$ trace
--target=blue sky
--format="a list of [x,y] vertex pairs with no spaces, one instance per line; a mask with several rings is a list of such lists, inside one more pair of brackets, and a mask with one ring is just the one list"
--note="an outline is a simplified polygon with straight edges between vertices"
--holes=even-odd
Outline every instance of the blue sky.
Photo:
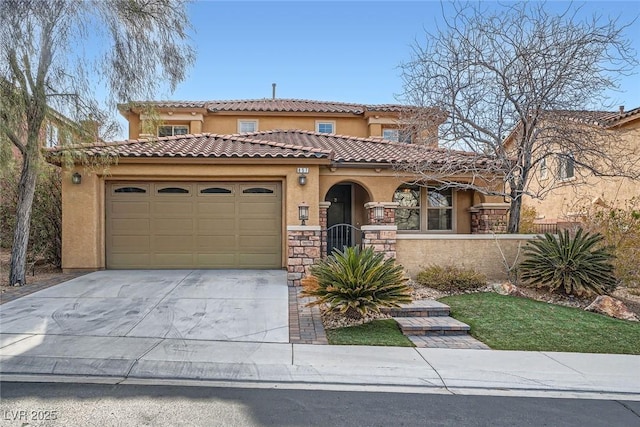
[[[271,83],[277,83],[277,97],[365,103],[394,103],[402,88],[398,65],[411,57],[411,44],[424,38],[425,30],[434,29],[442,14],[440,1],[391,2],[387,1],[359,1],[349,2],[327,1],[248,2],[196,1],[189,8],[194,30],[193,39],[197,52],[197,62],[174,93],[159,93],[158,98],[178,100],[241,99],[271,97]],[[612,16],[621,15],[627,22],[640,13],[640,2],[586,2],[583,10],[587,16],[594,12]],[[612,104],[633,108],[640,106],[640,75],[623,79],[621,93],[613,94]],[[640,18],[626,32],[634,41],[636,50],[640,52]],[[549,2],[547,7],[558,10],[567,6],[567,2]]]

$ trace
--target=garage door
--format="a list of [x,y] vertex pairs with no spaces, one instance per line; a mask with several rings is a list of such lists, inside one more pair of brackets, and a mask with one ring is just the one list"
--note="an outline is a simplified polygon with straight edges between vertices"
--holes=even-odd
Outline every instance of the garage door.
[[106,186],[106,264],[109,269],[163,268],[280,268],[282,264],[282,207],[281,184],[274,182],[215,182],[112,182]]

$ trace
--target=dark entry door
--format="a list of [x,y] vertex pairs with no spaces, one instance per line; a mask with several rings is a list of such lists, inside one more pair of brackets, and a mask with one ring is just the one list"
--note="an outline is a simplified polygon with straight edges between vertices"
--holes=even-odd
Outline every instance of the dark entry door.
[[326,201],[332,202],[327,213],[327,253],[331,254],[334,248],[343,250],[345,246],[354,246],[354,231],[351,225],[352,219],[352,186],[349,184],[340,184],[332,187],[327,194]]

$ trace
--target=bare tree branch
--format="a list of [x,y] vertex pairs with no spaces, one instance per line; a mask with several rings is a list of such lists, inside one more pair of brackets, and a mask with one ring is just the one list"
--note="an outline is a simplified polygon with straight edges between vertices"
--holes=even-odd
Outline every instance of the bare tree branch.
[[[439,145],[445,148],[468,150],[482,156],[492,156],[505,170],[480,168],[464,170],[465,180],[456,179],[456,164],[432,165],[416,164],[401,166],[401,170],[418,174],[421,183],[434,182],[455,188],[476,190],[486,194],[502,196],[511,202],[509,232],[517,232],[523,196],[541,198],[558,186],[573,185],[589,175],[638,177],[639,166],[630,155],[632,150],[621,143],[620,130],[613,131],[608,125],[577,120],[576,111],[603,104],[605,91],[616,87],[618,76],[633,71],[638,63],[630,42],[623,34],[626,27],[617,20],[595,16],[587,21],[579,19],[578,10],[572,4],[559,14],[548,13],[545,3],[516,3],[500,4],[472,3],[461,5],[455,2],[453,16],[444,18],[444,25],[433,33],[427,33],[424,42],[414,44],[412,59],[401,65],[404,84],[403,101],[411,105],[446,112],[447,116],[439,130]],[[561,176],[554,162],[570,159],[574,165],[577,180],[570,182]],[[544,182],[538,181],[535,173],[546,161],[549,178]],[[417,114],[405,120],[413,126],[431,118]]]

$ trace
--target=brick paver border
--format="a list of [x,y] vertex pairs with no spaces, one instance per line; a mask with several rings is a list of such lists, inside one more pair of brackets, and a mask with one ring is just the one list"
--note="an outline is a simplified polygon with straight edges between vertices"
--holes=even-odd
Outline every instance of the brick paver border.
[[89,273],[87,272],[75,272],[73,273],[63,273],[52,278],[45,280],[21,286],[4,288],[4,291],[0,295],[0,304],[3,304],[33,293],[70,280]]
[[302,288],[289,286],[289,327],[290,343],[303,344],[328,344],[327,338],[323,326],[318,306],[309,307],[306,303],[310,302],[310,297],[301,297]]

